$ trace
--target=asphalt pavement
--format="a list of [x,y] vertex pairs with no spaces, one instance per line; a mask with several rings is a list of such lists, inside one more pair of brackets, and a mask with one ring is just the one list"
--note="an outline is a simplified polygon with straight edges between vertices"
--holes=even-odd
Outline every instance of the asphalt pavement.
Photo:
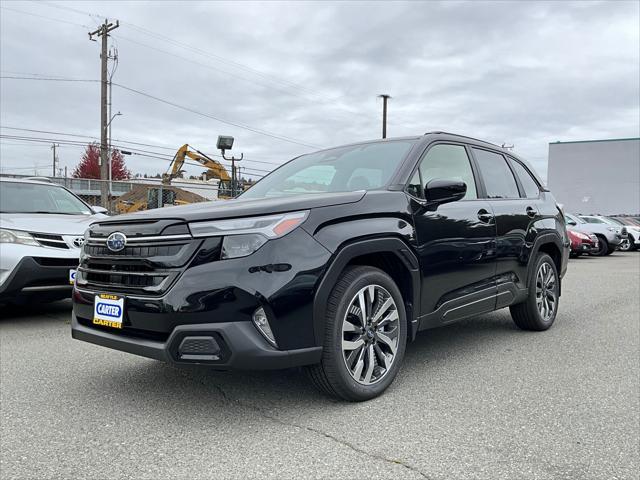
[[638,478],[640,463],[640,253],[614,253],[611,257],[571,259],[555,326],[547,332],[533,333],[516,330],[507,309],[440,329],[424,332],[409,346],[402,370],[393,385],[381,398],[358,404],[341,403],[318,394],[299,370],[267,372],[214,372],[204,368],[182,369],[70,339],[70,304],[66,302],[20,309],[3,307],[0,316],[0,478],[147,478],[152,479],[247,478],[290,478],[545,479]]

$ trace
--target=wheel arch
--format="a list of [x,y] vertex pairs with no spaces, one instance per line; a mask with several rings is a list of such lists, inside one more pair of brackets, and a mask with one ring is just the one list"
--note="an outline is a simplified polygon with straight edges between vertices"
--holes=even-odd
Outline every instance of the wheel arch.
[[531,257],[528,275],[527,288],[535,275],[533,264],[539,253],[546,253],[552,258],[559,276],[559,295],[561,295],[562,285],[561,278],[565,259],[563,259],[563,251],[565,250],[562,240],[557,234],[551,233],[540,235],[535,241]]
[[413,339],[417,331],[419,310],[420,286],[419,264],[416,256],[408,245],[396,236],[379,238],[363,239],[351,242],[343,246],[337,251],[319,283],[314,296],[313,311],[313,323],[316,345],[323,345],[326,308],[329,296],[336,282],[344,270],[351,265],[363,265],[378,268],[388,274],[394,281],[401,292],[407,316],[408,330],[408,338]]

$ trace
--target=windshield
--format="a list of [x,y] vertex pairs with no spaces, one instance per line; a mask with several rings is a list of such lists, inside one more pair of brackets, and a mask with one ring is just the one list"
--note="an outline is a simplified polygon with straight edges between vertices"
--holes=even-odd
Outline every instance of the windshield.
[[416,141],[412,140],[397,140],[342,147],[301,156],[285,164],[266,176],[255,185],[240,196],[247,199],[318,193],[341,192],[377,189],[387,185],[399,165]]
[[92,213],[89,207],[65,189],[59,186],[42,184],[30,183],[7,182],[3,181],[0,185],[0,213],[35,213],[76,215],[81,214],[88,215]]
[[565,221],[567,221],[567,223],[580,224],[582,224],[587,223],[582,219],[580,218],[570,214],[565,214]]

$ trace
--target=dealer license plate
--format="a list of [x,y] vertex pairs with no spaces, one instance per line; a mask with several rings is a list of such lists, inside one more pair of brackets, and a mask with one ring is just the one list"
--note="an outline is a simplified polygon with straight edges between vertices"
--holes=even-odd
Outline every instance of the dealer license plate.
[[120,329],[122,328],[124,309],[124,297],[110,294],[99,294],[94,296],[94,307],[93,324]]

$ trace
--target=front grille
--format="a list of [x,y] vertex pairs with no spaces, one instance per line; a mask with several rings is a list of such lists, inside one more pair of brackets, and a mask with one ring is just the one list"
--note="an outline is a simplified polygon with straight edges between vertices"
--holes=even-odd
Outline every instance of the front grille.
[[80,265],[76,279],[76,285],[81,288],[86,288],[91,290],[117,293],[121,292],[149,296],[160,295],[168,290],[185,268],[202,243],[202,240],[195,240],[188,234],[174,235],[136,235],[135,225],[128,225],[127,236],[127,243],[124,249],[114,252],[107,247],[105,235],[90,236],[83,248]]
[[68,245],[64,240],[62,236],[58,235],[45,234],[39,233],[32,233],[33,238],[41,245],[47,247],[59,248],[64,249],[69,249]]

